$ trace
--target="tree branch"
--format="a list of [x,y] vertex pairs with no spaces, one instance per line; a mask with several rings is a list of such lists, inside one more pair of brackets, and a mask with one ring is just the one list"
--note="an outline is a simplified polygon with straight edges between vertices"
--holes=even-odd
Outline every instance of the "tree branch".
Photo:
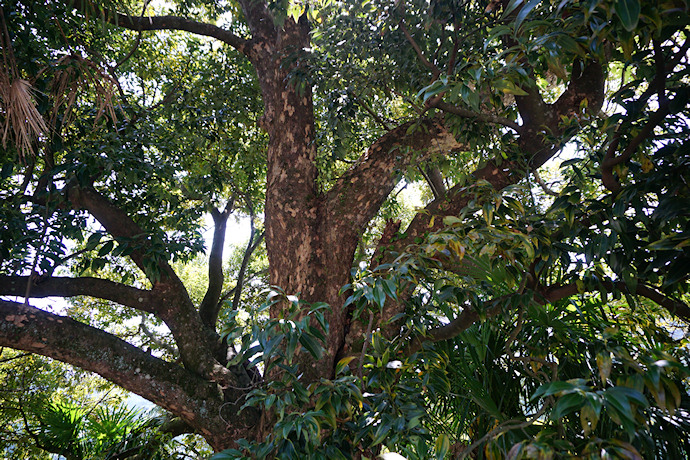
[[[665,308],[670,313],[690,323],[690,306],[679,300],[671,298],[659,292],[652,287],[639,283],[636,287],[635,294],[646,298]],[[550,303],[579,293],[578,288],[574,282],[570,284],[553,288],[544,294],[544,298]],[[629,292],[627,285],[623,282],[614,282],[606,281],[599,284],[607,291],[610,292],[616,290],[623,292]]]
[[477,113],[439,100],[433,102],[432,106],[440,110],[466,118],[474,119],[481,122],[493,123],[508,127],[519,133],[521,129],[521,126],[515,122],[506,118],[500,117],[496,115],[485,113]]
[[433,77],[432,81],[437,79],[441,73],[441,71],[436,65],[432,63],[424,56],[423,52],[410,33],[405,24],[403,20],[400,19],[399,26],[406,38],[416,53],[423,65],[432,71]]
[[136,31],[175,30],[190,32],[197,35],[206,36],[217,39],[231,46],[247,56],[249,52],[249,41],[237,36],[231,32],[211,24],[200,22],[177,16],[132,16],[104,9],[96,5],[90,0],[74,0],[71,5],[86,14],[95,14],[106,22],[116,26]]
[[217,385],[201,378],[179,366],[166,362],[147,353],[108,333],[81,323],[67,317],[52,314],[36,308],[0,299],[0,346],[6,346],[47,356],[98,374],[110,381],[174,413],[183,415],[187,423],[197,428],[202,428],[209,422],[199,415],[208,412],[210,419],[223,402],[223,396]]
[[537,183],[545,193],[549,195],[555,197],[560,195],[556,192],[548,187],[548,185],[544,182],[539,173],[537,169],[533,169],[532,173]]
[[44,280],[40,279],[33,279],[29,276],[0,276],[0,295],[7,296],[23,296],[28,282],[32,285],[30,293],[30,298],[61,297],[88,296],[111,301],[142,311],[151,313],[155,312],[155,294],[150,291],[139,289],[104,279],[89,277],[76,278],[64,277],[50,277]]
[[443,199],[447,191],[443,180],[443,176],[438,166],[434,165],[429,165],[428,167],[422,168],[421,166],[419,167],[420,171],[428,183],[431,189],[435,199]]
[[[535,170],[542,165],[558,151],[565,139],[560,144],[550,143],[546,134],[557,134],[560,130],[559,123],[561,116],[573,116],[579,113],[582,100],[588,100],[590,110],[598,111],[603,101],[604,75],[601,65],[594,61],[583,67],[581,72],[573,74],[567,89],[553,105],[546,104],[536,88],[527,88],[528,96],[516,96],[516,102],[524,122],[519,131],[519,144],[524,153],[524,158],[500,162],[490,160],[482,167],[474,171],[472,175],[476,181],[482,179],[488,181],[497,191],[522,180],[530,170]],[[389,253],[399,253],[410,244],[427,233],[440,229],[443,224],[443,219],[435,219],[434,225],[430,225],[432,217],[440,217],[459,214],[469,201],[465,185],[457,184],[448,191],[443,199],[437,199],[428,204],[422,212],[417,213],[402,235],[388,246]],[[402,310],[403,302],[391,302],[384,306],[380,320],[383,324]],[[364,326],[361,322],[352,324],[345,343],[355,343],[356,337],[360,337]],[[393,331],[396,325],[391,325],[389,331]]]
[[341,176],[325,197],[325,204],[328,215],[338,215],[341,226],[354,232],[358,237],[399,181],[400,174],[412,163],[422,161],[438,150],[443,154],[463,148],[444,127],[440,119],[434,118],[406,123],[388,132],[374,143],[353,168]]
[[[235,380],[231,371],[218,363],[214,356],[217,346],[218,338],[214,330],[205,327],[184,285],[167,261],[157,260],[160,280],[145,271],[154,285],[152,292],[157,298],[155,314],[166,323],[173,335],[183,362],[187,368],[202,376],[209,378],[225,386],[234,384]],[[112,236],[140,241],[145,232],[125,213],[113,205],[93,188],[72,186],[68,192],[68,199],[76,206],[88,210]],[[144,271],[145,252],[137,249],[129,257]],[[141,243],[146,248],[146,241]]]
[[[449,323],[431,330],[423,337],[418,336],[413,338],[408,349],[409,354],[420,350],[424,342],[436,342],[450,339],[460,334],[481,318],[491,318],[502,312],[507,300],[515,294],[511,294],[486,302],[483,309],[475,309],[467,308]],[[649,299],[661,306],[674,315],[690,323],[690,306],[678,300],[672,299],[648,286],[640,284],[636,287],[635,294]],[[580,293],[577,283],[572,283],[567,285],[550,287],[539,295],[533,297],[533,301],[542,305],[549,303],[553,303]],[[628,290],[627,285],[623,282],[602,282],[600,285],[609,292],[616,290],[624,292]]]
[[[591,110],[598,111],[603,99],[604,76],[601,66],[594,62],[586,66],[580,73],[573,76],[567,89],[552,106],[546,105],[537,90],[529,90],[530,95],[515,97],[524,123],[520,130],[519,142],[525,154],[524,164],[517,160],[505,161],[499,164],[495,161],[490,161],[472,173],[475,180],[483,179],[489,182],[496,190],[500,190],[523,179],[529,170],[535,170],[542,165],[560,149],[561,145],[553,145],[545,141],[543,134],[544,129],[558,131],[557,123],[561,116],[570,116],[577,112],[582,101],[587,99]],[[465,186],[457,185],[450,189],[443,200],[435,200],[425,207],[425,211],[416,215],[406,230],[404,237],[398,240],[394,250],[399,251],[425,232],[439,229],[442,224],[442,219],[437,219],[433,229],[428,225],[432,216],[457,215],[468,202],[468,197],[464,194]]]
[[[100,194],[92,187],[80,187],[75,185],[67,187],[67,197],[74,207],[87,210],[113,237],[127,239],[140,242],[144,247],[148,246],[143,239],[146,232],[123,211],[115,206],[106,198]],[[161,280],[175,285],[184,290],[184,286],[166,260],[158,260]],[[145,253],[141,250],[134,250],[130,256],[133,261],[149,278],[155,284],[157,280],[146,268],[145,259]]]
[[621,185],[613,176],[613,168],[617,165],[629,160],[636,151],[639,146],[653,133],[654,128],[660,124],[669,113],[670,102],[666,99],[651,116],[645,125],[620,154],[616,156],[615,152],[620,142],[620,129],[617,129],[613,139],[608,148],[604,159],[601,165],[602,181],[605,187],[612,192],[616,192],[620,189]]
[[232,304],[232,310],[238,310],[243,285],[245,280],[246,272],[252,254],[256,248],[260,245],[264,238],[265,232],[263,232],[255,239],[255,228],[253,224],[253,217],[252,220],[249,242],[246,248],[237,278],[237,283],[234,289],[234,294]]
[[225,208],[222,212],[214,208],[210,209],[214,222],[214,234],[209,259],[208,275],[209,279],[208,288],[199,308],[199,313],[205,326],[214,329],[217,318],[217,307],[222,291],[224,279],[222,263],[227,221],[231,213],[234,206],[234,196],[227,204]]

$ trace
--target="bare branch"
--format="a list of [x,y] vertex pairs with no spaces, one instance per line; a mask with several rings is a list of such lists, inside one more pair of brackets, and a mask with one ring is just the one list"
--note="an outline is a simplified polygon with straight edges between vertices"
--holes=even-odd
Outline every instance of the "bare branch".
[[[669,297],[657,291],[652,287],[639,283],[636,287],[635,294],[645,297],[663,307],[673,315],[682,319],[690,323],[690,306],[681,301]],[[552,288],[544,294],[544,298],[550,303],[574,295],[578,293],[578,286],[574,283],[566,285]],[[602,282],[600,285],[609,292],[616,290],[623,292],[628,292],[628,286],[623,282]]]
[[0,364],[9,362],[14,360],[22,358],[33,355],[30,353],[24,353],[22,354],[18,354],[18,355],[7,358],[0,359]]
[[542,189],[546,194],[553,196],[558,196],[559,194],[553,190],[549,188],[547,184],[545,183],[536,169],[532,171],[532,173],[537,183]]
[[204,324],[213,330],[217,317],[217,307],[222,291],[224,279],[222,264],[227,222],[234,206],[234,196],[227,204],[225,208],[222,212],[212,208],[211,212],[214,222],[214,234],[209,259],[208,275],[209,279],[208,288],[199,308],[199,313]]
[[23,296],[25,287],[29,284],[31,285],[30,298],[87,296],[112,301],[124,306],[151,313],[155,312],[155,295],[150,291],[139,289],[104,279],[89,277],[76,278],[64,277],[49,277],[44,279],[28,276],[0,276],[0,295],[7,296]]
[[438,100],[439,101],[434,101],[432,105],[440,110],[466,118],[474,119],[481,122],[486,122],[493,123],[508,127],[519,133],[521,129],[520,125],[513,121],[493,114],[483,113],[478,113]]
[[423,52],[410,33],[405,24],[403,20],[399,21],[399,26],[405,36],[407,40],[413,48],[421,61],[425,67],[429,68],[432,72],[433,76],[433,81],[437,79],[441,73],[441,71],[436,65],[432,63],[424,56]]
[[[425,337],[415,337],[407,350],[411,353],[419,350],[424,342],[436,342],[450,339],[458,335],[480,319],[480,317],[491,318],[502,312],[507,300],[515,294],[511,294],[487,302],[483,308],[477,309],[467,308],[453,320],[428,332]],[[690,323],[690,306],[678,300],[670,298],[648,286],[639,283],[634,293],[649,299],[661,306],[674,315]],[[575,282],[567,285],[550,287],[539,295],[534,296],[533,301],[539,304],[553,303],[572,296],[581,292]],[[599,285],[608,291],[618,290],[624,292],[628,291],[627,285],[623,282],[603,282]]]
[[104,9],[96,5],[90,0],[74,0],[72,4],[78,9],[86,14],[95,14],[101,17],[104,21],[117,26],[136,31],[174,30],[185,31],[204,36],[215,38],[231,46],[247,56],[249,52],[249,41],[237,36],[231,32],[211,24],[200,22],[177,16],[131,16]]

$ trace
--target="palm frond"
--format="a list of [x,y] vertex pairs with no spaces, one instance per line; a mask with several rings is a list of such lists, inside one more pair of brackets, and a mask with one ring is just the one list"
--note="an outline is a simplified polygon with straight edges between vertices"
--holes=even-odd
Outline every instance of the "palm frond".
[[9,141],[14,142],[20,155],[20,159],[33,154],[36,143],[48,130],[48,126],[35,105],[35,91],[27,80],[21,79],[10,80],[9,75],[5,75],[0,81],[0,110],[3,114],[0,118],[0,131],[2,131],[2,144],[5,149]]
[[69,125],[75,116],[73,109],[80,93],[92,89],[95,99],[96,114],[94,124],[98,122],[105,115],[116,124],[117,118],[114,106],[114,97],[117,86],[117,82],[90,60],[75,54],[71,54],[62,57],[51,66],[56,70],[50,86],[54,102],[51,115],[51,125],[55,125],[58,114],[62,111],[63,115],[63,125]]

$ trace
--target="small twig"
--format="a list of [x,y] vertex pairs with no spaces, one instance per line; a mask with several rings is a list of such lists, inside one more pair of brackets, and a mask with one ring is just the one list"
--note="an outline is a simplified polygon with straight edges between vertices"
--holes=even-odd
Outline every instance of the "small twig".
[[[115,65],[111,70],[115,70],[131,58],[131,57],[136,51],[139,48],[143,31],[139,29],[135,43],[131,50],[118,62]],[[143,19],[146,9],[150,3],[151,0],[146,0],[142,8],[140,19]]]
[[535,168],[532,172],[536,182],[541,187],[543,191],[549,195],[554,196],[559,196],[559,194],[553,190],[549,188],[545,182],[542,179],[540,175],[536,169]]
[[366,355],[368,344],[371,339],[372,330],[373,326],[374,316],[373,312],[370,309],[369,314],[369,321],[367,327],[365,338],[358,366],[358,375],[360,382],[360,391],[363,386],[363,365],[364,359]]
[[511,332],[508,338],[504,347],[504,352],[508,353],[511,346],[516,339],[518,335],[522,329],[524,316],[525,307],[526,306],[522,305],[519,307],[517,321],[515,328]]
[[521,429],[529,426],[535,423],[539,417],[541,417],[545,412],[548,406],[546,403],[541,409],[528,420],[520,422],[513,420],[506,421],[495,428],[463,450],[458,457],[461,460],[465,458],[477,447],[483,443],[488,439],[493,437],[498,434],[515,429]]
[[178,351],[172,346],[161,341],[146,327],[145,322],[145,316],[141,315],[141,322],[139,328],[146,337],[155,345],[167,351],[174,357],[178,357]]
[[478,121],[494,123],[508,127],[520,134],[522,127],[515,122],[506,118],[487,113],[478,113],[444,102],[441,99],[432,101],[429,105],[445,112],[452,113],[465,118],[471,118]]
[[362,101],[359,97],[352,93],[352,95],[355,100],[370,116],[386,130],[391,130],[390,125],[373,111],[368,105]]
[[405,24],[403,20],[400,19],[399,26],[406,38],[415,51],[422,63],[428,68],[432,71],[433,78],[432,81],[434,81],[438,78],[441,73],[440,69],[435,65],[429,61],[424,55],[420,47],[416,42],[410,33]]
[[0,364],[8,362],[25,357],[33,355],[30,353],[25,353],[23,354],[18,355],[8,358],[0,359]]

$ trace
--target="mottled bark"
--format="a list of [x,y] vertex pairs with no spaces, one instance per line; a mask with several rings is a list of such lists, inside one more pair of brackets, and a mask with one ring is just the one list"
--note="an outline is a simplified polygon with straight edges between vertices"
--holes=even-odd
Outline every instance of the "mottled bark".
[[[242,395],[236,391],[226,390],[231,393],[224,396],[219,386],[177,365],[166,362],[147,353],[106,332],[78,322],[68,317],[55,315],[33,307],[7,301],[0,300],[0,346],[9,346],[51,357],[99,374],[108,380],[147,399],[179,416],[208,439],[218,439],[217,447],[228,446],[228,441],[220,441],[236,435],[232,430],[246,431],[254,422],[252,412],[247,413],[237,426],[229,429],[220,416],[225,400],[233,401]],[[223,408],[226,413],[236,413],[238,406]]]

